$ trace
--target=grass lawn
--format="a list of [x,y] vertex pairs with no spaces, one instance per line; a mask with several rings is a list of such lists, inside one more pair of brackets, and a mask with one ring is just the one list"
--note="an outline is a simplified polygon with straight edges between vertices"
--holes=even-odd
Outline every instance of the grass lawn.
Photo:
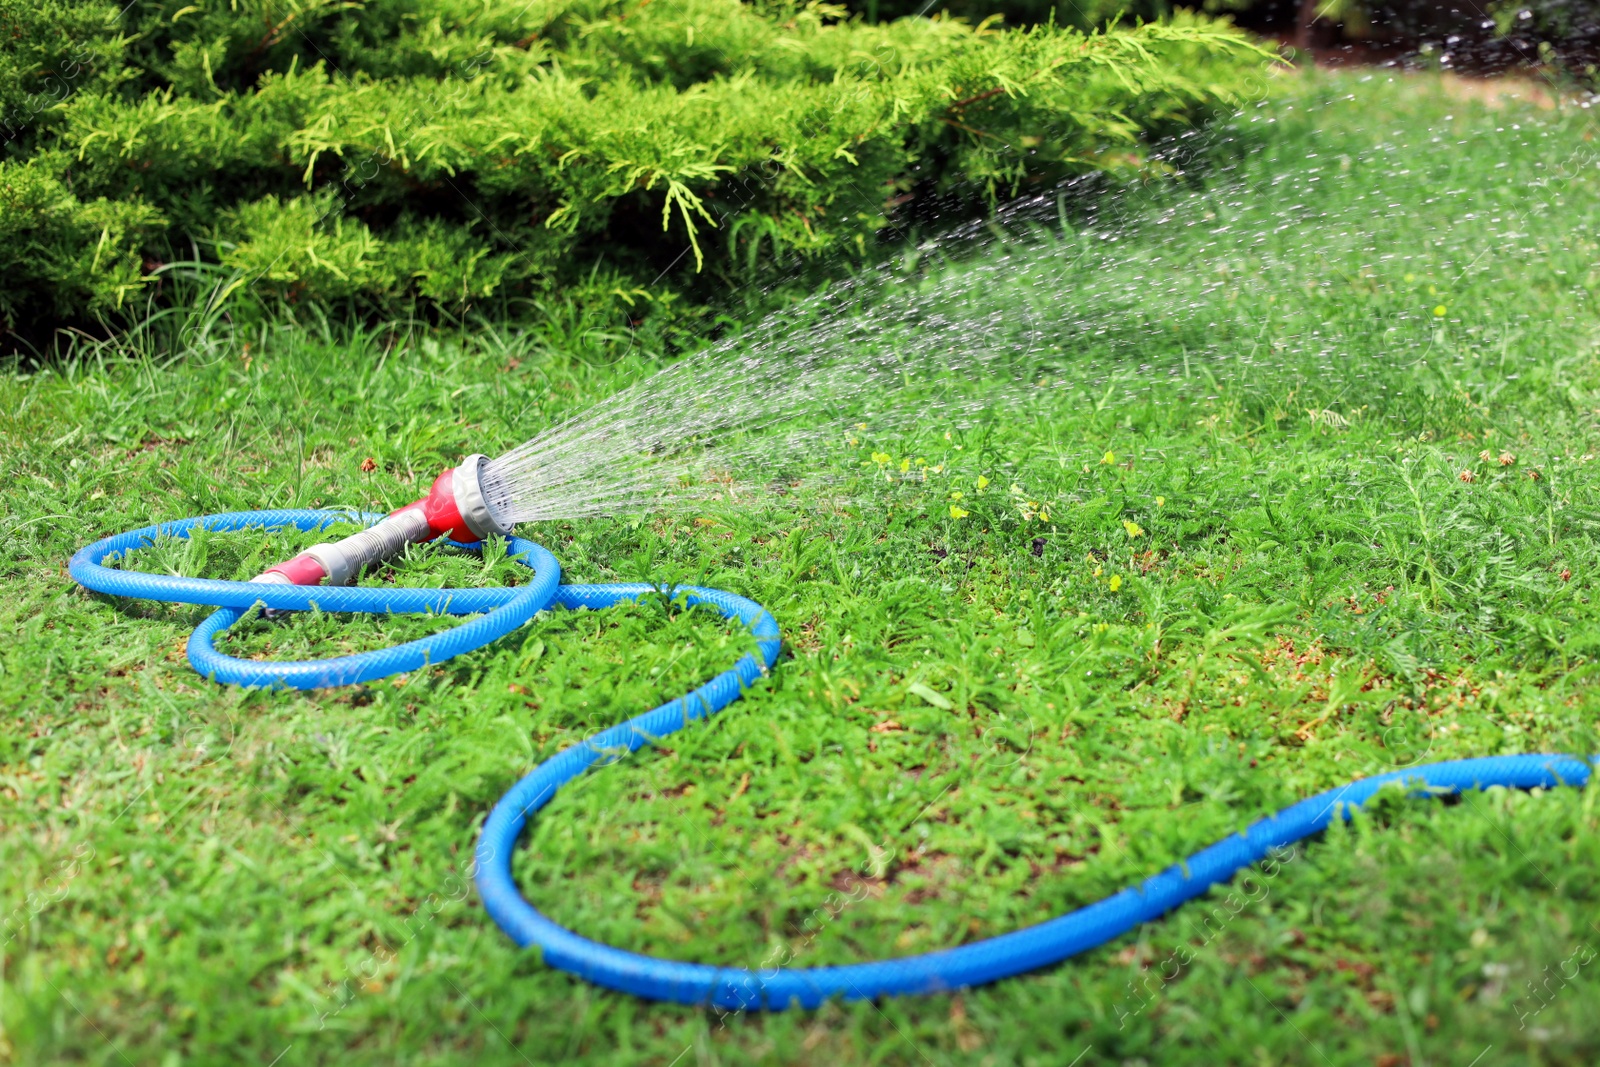
[[[961,286],[981,262],[906,279],[938,299],[989,302],[1057,352],[1062,384],[983,426],[917,443],[945,480],[865,492],[849,512],[790,504],[752,513],[543,524],[528,531],[560,556],[569,581],[696,580],[760,599],[784,627],[787,651],[772,676],[724,714],[574,783],[531,826],[515,870],[532,903],[586,935],[654,954],[739,965],[838,963],[949,946],[1036,922],[1104,896],[1299,798],[1353,779],[1435,759],[1527,752],[1597,753],[1600,393],[1600,211],[1590,110],[1464,102],[1421,80],[1358,73],[1291,82],[1223,130],[1193,174],[1106,205],[1129,217],[1016,240],[993,285]],[[960,993],[760,1017],[649,1003],[590,987],[515,949],[477,905],[468,863],[485,812],[535,762],[726,667],[750,642],[718,619],[657,604],[541,618],[494,647],[367,688],[273,694],[214,687],[189,671],[182,642],[209,610],[89,596],[66,577],[67,556],[97,535],[189,514],[266,506],[399,505],[466,451],[504,448],[646,373],[652,361],[549,331],[437,335],[281,328],[228,338],[178,359],[85,357],[0,377],[0,471],[5,479],[0,734],[0,1062],[23,1064],[845,1063],[940,1064],[1581,1064],[1600,1060],[1600,821],[1592,789],[1381,803],[1237,886],[1046,972]],[[439,623],[309,615],[250,625],[228,647],[283,659],[381,646]],[[141,552],[132,565],[229,578],[289,554],[290,537],[220,536]],[[382,580],[452,584],[513,581],[515,567],[420,552]]]

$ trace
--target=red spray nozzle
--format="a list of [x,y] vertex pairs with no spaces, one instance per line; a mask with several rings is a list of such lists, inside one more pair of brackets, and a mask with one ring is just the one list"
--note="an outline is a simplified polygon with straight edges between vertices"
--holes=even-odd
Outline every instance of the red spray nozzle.
[[400,554],[407,546],[443,536],[459,542],[476,542],[491,533],[510,533],[490,512],[482,488],[482,469],[487,457],[474,455],[436,477],[427,496],[396,510],[372,527],[339,541],[314,546],[292,559],[269,569],[253,581],[316,586],[326,579],[336,586],[353,581],[365,567]]
[[425,518],[432,533],[460,542],[470,542],[480,540],[486,531],[474,530],[463,515],[455,493],[456,468],[444,470],[434,481],[427,496],[390,513],[395,516],[405,511],[419,509]]

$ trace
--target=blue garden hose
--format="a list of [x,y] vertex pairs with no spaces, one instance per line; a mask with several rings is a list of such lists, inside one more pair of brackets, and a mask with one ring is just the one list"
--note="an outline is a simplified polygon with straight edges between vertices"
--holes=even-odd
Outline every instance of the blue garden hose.
[[[1450,794],[1493,786],[1524,789],[1588,785],[1591,762],[1569,755],[1531,754],[1438,762],[1358,780],[1301,801],[1110,897],[1034,926],[966,945],[916,956],[832,967],[755,970],[656,959],[589,940],[544,917],[522,897],[511,875],[511,857],[529,816],[547,804],[564,784],[595,765],[604,765],[724,708],[776,662],[780,633],[772,615],[755,602],[720,590],[681,587],[668,591],[742,621],[757,639],[761,660],[749,655],[699,689],[596,735],[550,758],[513,786],[487,818],[476,852],[477,884],[488,914],[520,945],[541,947],[545,962],[592,982],[648,998],[745,1010],[819,1006],[825,1001],[956,990],[1045,967],[1123,935],[1267,857],[1272,852],[1348,818],[1387,784],[1400,784],[1413,796]],[[245,686],[306,689],[356,683],[433,664],[499,639],[550,606],[604,608],[656,592],[658,587],[643,584],[559,585],[559,565],[549,552],[532,542],[512,537],[509,551],[535,572],[532,582],[518,588],[464,589],[305,587],[173,577],[105,567],[105,560],[151,544],[158,537],[187,537],[196,527],[216,531],[287,527],[310,531],[341,521],[375,521],[381,516],[346,512],[288,510],[238,512],[178,520],[103,539],[77,552],[68,567],[74,580],[105,594],[220,607],[196,629],[187,646],[191,664],[207,678]],[[430,612],[480,616],[454,629],[391,648],[328,660],[291,663],[239,660],[216,652],[213,639],[257,603],[273,609],[387,613]]]

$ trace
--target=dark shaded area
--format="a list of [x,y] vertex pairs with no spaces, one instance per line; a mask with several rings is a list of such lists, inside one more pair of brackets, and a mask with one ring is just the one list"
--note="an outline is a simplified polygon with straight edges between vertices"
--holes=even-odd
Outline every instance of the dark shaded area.
[[1444,69],[1469,74],[1538,73],[1562,79],[1593,81],[1600,58],[1600,4],[1589,0],[1552,0],[1523,4],[1456,2],[1409,2],[1368,5],[1356,2],[1305,0],[1266,0],[1235,15],[1238,24],[1307,53],[1320,65],[1389,64],[1412,69]]

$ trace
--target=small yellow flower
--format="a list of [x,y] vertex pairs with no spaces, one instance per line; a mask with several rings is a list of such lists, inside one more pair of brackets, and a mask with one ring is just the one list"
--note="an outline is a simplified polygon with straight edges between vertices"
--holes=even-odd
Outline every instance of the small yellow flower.
[[1127,534],[1130,539],[1137,539],[1145,534],[1145,531],[1138,523],[1127,520],[1123,520],[1123,525]]
[[950,493],[950,500],[961,500],[964,494],[960,491],[954,491]]
[[1100,577],[1103,573],[1103,568],[1099,566],[1095,566],[1093,573],[1093,577]]
[[1164,507],[1165,502],[1165,498],[1162,496],[1157,496],[1155,499],[1155,503],[1157,507]]
[[911,464],[910,458],[903,458],[899,466],[900,472],[905,473],[909,471]]
[[867,422],[861,422],[856,424],[856,429],[865,431],[867,428]]
[[1039,513],[1040,519],[1047,522],[1051,519],[1048,510],[1041,509]]
[[881,466],[889,463],[891,459],[888,453],[880,452],[873,452],[870,457],[873,462]]
[[966,510],[952,504],[949,509],[951,519],[961,519],[967,517],[970,513]]
[[1107,451],[1101,459],[1101,463],[1105,465],[1110,465],[1116,463],[1116,457],[1113,451]]
[[990,481],[986,476],[980,476],[976,479],[976,485],[979,490],[986,488]]
[[1447,307],[1441,304],[1434,307],[1433,312],[1433,316],[1443,318],[1447,313]]
[[932,473],[939,474],[944,471],[944,466],[941,464],[937,464],[929,468]]
[[859,444],[859,438],[853,435],[848,435],[847,440],[848,444],[853,447]]
[[1122,584],[1122,580],[1120,575],[1113,575],[1109,581],[1109,587],[1110,591],[1115,592],[1119,591]]

